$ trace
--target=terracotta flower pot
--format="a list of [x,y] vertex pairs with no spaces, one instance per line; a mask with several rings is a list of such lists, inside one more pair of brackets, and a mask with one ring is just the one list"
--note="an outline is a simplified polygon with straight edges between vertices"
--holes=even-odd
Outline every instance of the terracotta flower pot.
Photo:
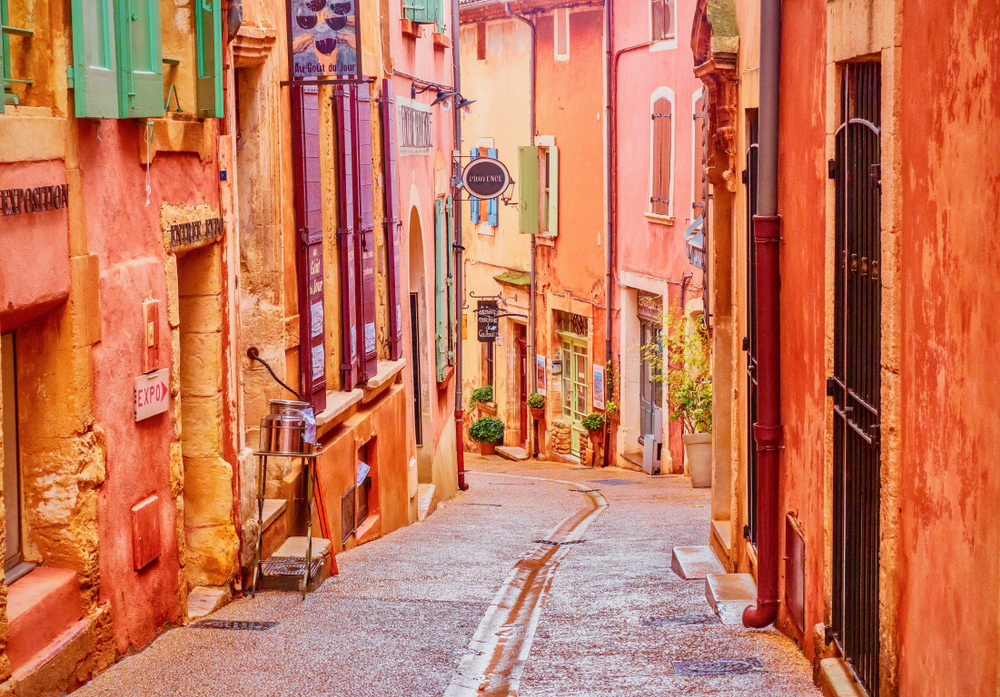
[[532,417],[537,420],[542,420],[544,416],[545,411],[544,407],[529,407],[529,411]]
[[479,443],[479,450],[481,455],[496,455],[496,442],[493,443]]
[[603,429],[599,429],[592,431],[588,431],[588,437],[595,451],[599,448],[603,441]]
[[712,434],[698,433],[696,434],[684,434],[683,439],[688,469],[693,488],[709,488],[712,483]]

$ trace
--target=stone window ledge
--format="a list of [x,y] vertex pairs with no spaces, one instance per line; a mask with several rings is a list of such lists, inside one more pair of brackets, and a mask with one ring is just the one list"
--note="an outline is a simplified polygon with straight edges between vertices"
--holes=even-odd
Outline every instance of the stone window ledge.
[[675,224],[676,218],[673,216],[666,216],[657,214],[650,212],[644,212],[643,215],[651,222],[658,224],[671,226]]
[[336,426],[348,418],[353,412],[356,405],[362,401],[364,394],[362,389],[357,388],[350,391],[327,391],[327,408],[316,416],[317,439],[321,438]]
[[834,697],[867,697],[865,690],[856,682],[848,665],[840,658],[827,658],[820,662],[819,676],[824,694]]
[[187,152],[197,154],[202,163],[209,163],[213,156],[214,119],[199,120],[191,114],[168,113],[164,118],[148,119],[152,125],[152,138],[147,149],[146,141],[148,128],[141,128],[139,134],[139,156],[141,165],[150,164],[158,152]]
[[394,361],[378,361],[376,375],[368,380],[363,388],[364,392],[362,403],[367,404],[375,399],[389,386],[393,383],[406,364],[405,358]]
[[7,111],[0,119],[0,142],[3,146],[0,150],[0,163],[30,162],[65,159],[67,131],[67,119],[52,117],[51,110],[40,107],[8,107]]
[[556,236],[552,235],[548,233],[540,233],[535,235],[536,244],[543,246],[555,247]]

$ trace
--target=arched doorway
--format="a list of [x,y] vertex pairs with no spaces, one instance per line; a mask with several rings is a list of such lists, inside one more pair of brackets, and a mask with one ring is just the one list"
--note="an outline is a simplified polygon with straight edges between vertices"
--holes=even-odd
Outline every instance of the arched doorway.
[[409,262],[408,311],[407,315],[410,345],[410,352],[407,357],[411,367],[413,422],[418,461],[418,477],[421,482],[431,482],[433,459],[433,448],[423,448],[432,441],[431,428],[430,376],[427,369],[428,361],[426,294],[426,285],[422,231],[417,207],[412,207],[409,219]]

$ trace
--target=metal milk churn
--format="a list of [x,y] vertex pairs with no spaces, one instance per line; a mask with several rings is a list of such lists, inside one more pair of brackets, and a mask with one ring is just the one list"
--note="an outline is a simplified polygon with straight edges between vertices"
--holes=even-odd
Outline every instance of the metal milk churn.
[[308,409],[310,405],[305,402],[291,400],[269,399],[271,411],[261,419],[260,430],[260,452],[267,453],[306,454],[311,453],[311,446],[305,439],[307,420],[304,410]]

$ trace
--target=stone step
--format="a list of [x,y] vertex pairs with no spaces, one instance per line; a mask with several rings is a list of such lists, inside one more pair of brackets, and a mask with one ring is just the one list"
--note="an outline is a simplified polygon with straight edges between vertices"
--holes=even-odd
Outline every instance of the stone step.
[[527,453],[524,448],[517,446],[497,446],[496,449],[497,454],[508,460],[519,461],[524,461],[529,459]]
[[83,615],[77,574],[74,570],[45,567],[37,567],[7,588],[7,612],[9,623],[9,638],[7,644],[7,656],[14,671],[29,663],[81,619]]
[[220,587],[198,586],[189,592],[187,600],[187,612],[189,621],[193,621],[211,613],[228,603],[233,598],[229,586]]
[[709,574],[724,574],[726,570],[716,557],[710,546],[673,547],[672,553],[671,568],[681,579],[688,580],[704,579]]
[[423,483],[418,485],[417,500],[418,508],[417,515],[418,521],[422,521],[435,510],[437,502],[435,495],[435,484]]
[[[307,540],[305,536],[289,538],[262,564],[259,588],[267,590],[299,591],[303,577]],[[311,568],[310,583],[307,591],[315,590],[329,577],[331,569],[332,545],[329,540],[313,536],[310,564]]]
[[757,589],[756,584],[752,575],[744,573],[730,573],[714,574],[706,574],[706,598],[713,609],[720,618],[723,624],[734,625],[742,624],[742,614],[745,608],[756,603]]

